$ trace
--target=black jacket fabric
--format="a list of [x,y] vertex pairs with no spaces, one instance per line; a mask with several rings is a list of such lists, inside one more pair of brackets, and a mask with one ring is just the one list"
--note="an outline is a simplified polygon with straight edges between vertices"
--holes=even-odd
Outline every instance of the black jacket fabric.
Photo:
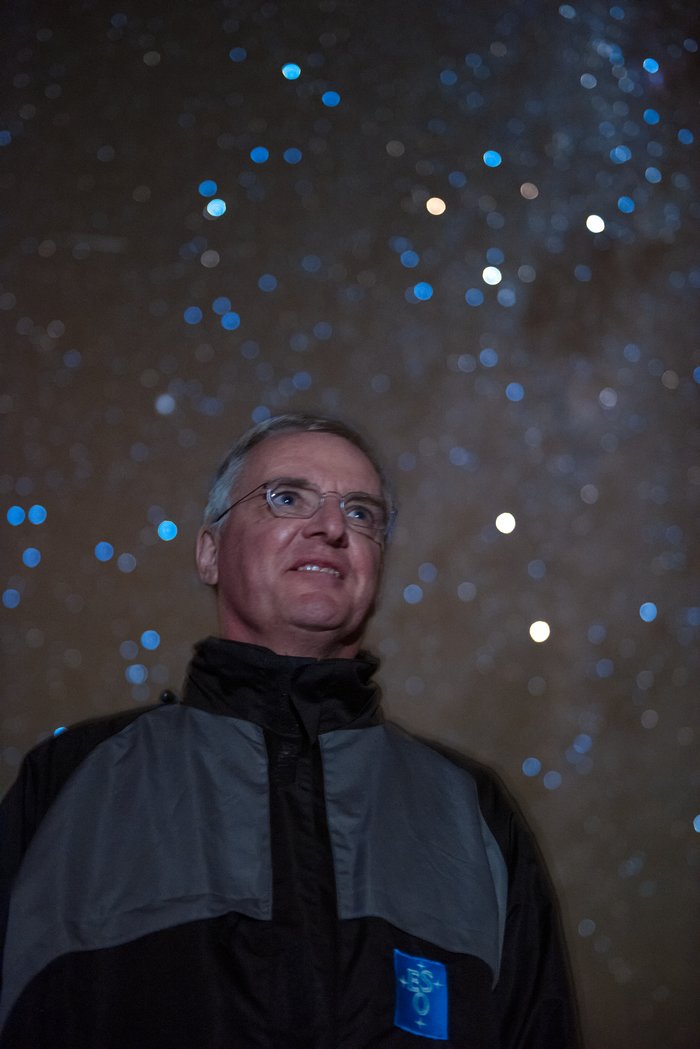
[[34,748],[2,807],[4,949],[0,1049],[416,1049],[431,1043],[462,1049],[568,1049],[577,1045],[575,1014],[555,903],[545,871],[523,821],[494,777],[478,765],[428,746],[382,721],[373,658],[319,661],[275,655],[267,649],[211,638],[196,647],[181,703],[142,708],[76,726]]

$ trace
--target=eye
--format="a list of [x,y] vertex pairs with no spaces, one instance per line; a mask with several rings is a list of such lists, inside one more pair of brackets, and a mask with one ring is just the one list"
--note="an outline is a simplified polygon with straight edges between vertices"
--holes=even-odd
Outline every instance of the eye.
[[354,497],[345,501],[345,514],[350,521],[363,527],[370,528],[376,527],[381,517],[380,508],[367,501]]
[[293,509],[302,506],[304,501],[303,492],[299,489],[288,486],[284,486],[270,491],[269,496],[270,501],[273,506],[281,510]]

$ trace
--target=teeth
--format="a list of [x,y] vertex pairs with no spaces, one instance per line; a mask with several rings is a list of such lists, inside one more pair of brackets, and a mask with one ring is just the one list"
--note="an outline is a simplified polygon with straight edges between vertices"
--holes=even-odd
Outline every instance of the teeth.
[[299,567],[296,571],[302,571],[317,572],[339,576],[340,574],[338,571],[330,567],[323,567],[316,564],[307,564]]

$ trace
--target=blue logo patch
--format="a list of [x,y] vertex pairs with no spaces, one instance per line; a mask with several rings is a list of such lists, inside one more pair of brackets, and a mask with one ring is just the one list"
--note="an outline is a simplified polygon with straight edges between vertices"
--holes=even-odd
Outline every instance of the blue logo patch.
[[395,948],[394,953],[394,966],[396,981],[396,1004],[394,1022],[396,1026],[413,1034],[438,1040],[446,1040],[448,1036],[448,1001],[446,968],[442,963],[408,955]]

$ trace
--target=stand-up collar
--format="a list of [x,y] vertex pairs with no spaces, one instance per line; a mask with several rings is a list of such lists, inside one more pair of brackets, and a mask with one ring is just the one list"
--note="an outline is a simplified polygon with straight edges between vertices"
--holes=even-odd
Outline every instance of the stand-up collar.
[[264,647],[212,637],[196,644],[184,688],[183,703],[214,713],[241,718],[283,735],[298,736],[301,730],[312,742],[321,733],[340,728],[361,728],[380,723],[383,719],[380,709],[380,688],[371,680],[379,662],[368,653],[361,653],[357,659],[339,659],[317,660],[304,657],[281,656]]

